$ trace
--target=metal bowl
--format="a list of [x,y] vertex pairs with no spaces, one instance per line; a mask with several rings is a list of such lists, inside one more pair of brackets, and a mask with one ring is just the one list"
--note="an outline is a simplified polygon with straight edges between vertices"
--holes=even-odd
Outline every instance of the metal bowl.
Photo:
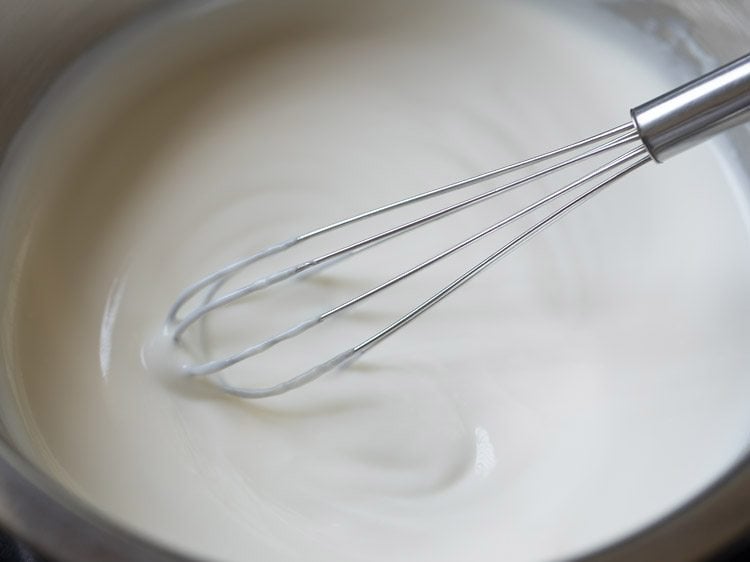
[[[0,8],[0,167],[10,150],[15,136],[39,100],[69,64],[121,26],[136,25],[158,14],[160,18],[187,8],[211,9],[224,3],[195,0],[119,0],[113,3],[88,0],[4,0]],[[97,513],[38,469],[14,442],[2,412],[10,396],[0,397],[0,526],[54,560],[138,561],[190,560],[185,554],[174,552],[127,531]],[[750,535],[750,454],[737,463],[702,493],[664,519],[597,552],[583,556],[583,560],[619,561],[630,560],[667,562],[703,559]],[[572,10],[606,10],[653,37],[663,48],[664,56],[681,62],[684,73],[702,70],[750,50],[750,0],[580,0],[569,5]],[[750,129],[733,130],[725,141],[731,144],[730,156],[738,173],[750,178]],[[11,377],[0,349],[0,381]],[[0,302],[7,289],[0,285]],[[750,201],[750,181],[745,195]]]

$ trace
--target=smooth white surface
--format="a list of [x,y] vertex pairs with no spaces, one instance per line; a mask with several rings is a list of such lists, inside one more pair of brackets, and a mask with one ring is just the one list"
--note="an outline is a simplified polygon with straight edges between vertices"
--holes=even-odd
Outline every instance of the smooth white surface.
[[[40,202],[35,215],[18,227],[27,241],[18,259],[16,305],[4,322],[4,343],[12,352],[28,446],[51,473],[106,514],[152,537],[198,556],[231,560],[535,560],[569,556],[629,533],[684,501],[719,474],[745,448],[748,427],[750,274],[746,233],[716,156],[706,147],[626,180],[516,253],[357,364],[290,395],[253,403],[221,396],[209,387],[155,370],[149,346],[178,290],[224,262],[332,220],[550,148],[624,121],[628,108],[672,86],[640,54],[606,38],[606,34],[524,2],[384,2],[360,8],[332,2],[292,15],[271,15],[262,34],[243,11],[201,25],[191,20],[193,63],[143,34],[140,47],[126,38],[72,75],[41,117],[17,163],[16,182]],[[244,344],[283,320],[288,310],[369,285],[496,220],[526,198],[517,193],[357,259],[304,290],[228,312],[206,327],[213,350]],[[275,376],[272,370],[310,364],[314,356],[371,332],[501,243],[499,236],[367,307],[351,318],[230,376]]]

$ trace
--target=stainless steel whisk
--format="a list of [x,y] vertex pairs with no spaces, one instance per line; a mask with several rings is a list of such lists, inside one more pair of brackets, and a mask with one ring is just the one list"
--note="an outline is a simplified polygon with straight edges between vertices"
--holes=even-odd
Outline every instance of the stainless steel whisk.
[[[281,394],[306,384],[359,356],[399,330],[538,232],[615,181],[650,161],[661,162],[721,131],[750,120],[750,58],[749,54],[632,110],[629,122],[588,138],[529,159],[394,202],[286,240],[229,265],[199,281],[182,292],[168,313],[165,330],[175,345],[180,343],[186,331],[216,309],[322,266],[353,255],[380,243],[601,154],[619,149],[620,154],[610,161],[466,239],[380,284],[322,313],[303,320],[285,330],[229,356],[184,366],[184,372],[189,376],[208,377],[225,392],[245,398],[260,398]],[[309,329],[371,297],[543,206],[572,193],[579,193],[532,226],[516,236],[397,320],[358,344],[278,384],[266,387],[243,387],[227,382],[221,372]],[[225,294],[219,291],[228,280],[255,263],[324,234],[402,207],[462,189],[546,161],[551,162],[546,168],[387,230],[258,279]],[[194,301],[198,305],[180,315]]]

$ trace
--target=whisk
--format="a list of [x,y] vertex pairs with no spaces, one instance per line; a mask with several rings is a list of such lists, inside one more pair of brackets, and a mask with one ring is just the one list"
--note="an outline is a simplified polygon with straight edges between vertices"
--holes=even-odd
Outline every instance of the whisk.
[[[195,377],[207,377],[226,393],[246,398],[261,398],[281,394],[311,382],[332,370],[354,360],[395,333],[444,299],[488,267],[553,222],[620,178],[651,161],[661,162],[719,132],[750,119],[750,58],[749,54],[632,110],[629,122],[590,137],[522,161],[385,205],[288,239],[228,265],[185,289],[168,312],[164,331],[175,345],[181,344],[186,331],[202,321],[212,312],[253,294],[266,292],[281,282],[299,278],[408,232],[605,153],[618,151],[615,157],[556,190],[430,258],[324,312],[306,318],[267,339],[255,343],[233,354],[183,366],[183,373]],[[556,200],[559,205],[544,218],[514,237],[401,317],[357,344],[277,384],[264,387],[245,387],[229,382],[222,372],[308,330],[382,292],[490,234]],[[227,281],[258,262],[334,230],[536,165],[547,161],[544,168],[381,232],[264,276],[224,294],[220,291]]]

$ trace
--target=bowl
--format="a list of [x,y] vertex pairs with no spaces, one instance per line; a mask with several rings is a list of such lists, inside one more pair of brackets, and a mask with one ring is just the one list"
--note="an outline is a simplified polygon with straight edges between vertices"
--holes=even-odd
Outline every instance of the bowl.
[[[10,161],[19,133],[33,116],[34,109],[70,66],[122,29],[149,26],[156,29],[168,22],[201,19],[228,2],[175,2],[155,0],[125,0],[114,2],[34,0],[7,0],[0,9],[0,90],[4,93],[0,108],[0,163]],[[18,538],[53,559],[110,561],[123,560],[157,561],[164,560],[187,560],[185,556],[125,529],[101,515],[46,474],[13,438],[12,394],[3,391],[0,420],[0,525]],[[569,9],[621,19],[631,32],[648,38],[648,50],[667,73],[684,79],[744,53],[750,45],[750,3],[745,1],[659,0],[586,0],[577,3]],[[580,560],[618,561],[622,560],[667,561],[701,560],[743,540],[750,532],[750,458],[744,457],[716,476],[715,481],[684,504],[676,505],[669,515],[597,551],[581,555]],[[728,133],[722,141],[734,172],[743,179],[746,190],[737,197],[745,202],[750,194],[750,129],[741,128]],[[0,378],[7,380],[13,376],[6,360],[0,361]],[[9,293],[8,279],[0,283],[0,300]],[[12,212],[13,198],[2,198],[5,213]],[[6,257],[0,257],[0,271],[11,270]]]

